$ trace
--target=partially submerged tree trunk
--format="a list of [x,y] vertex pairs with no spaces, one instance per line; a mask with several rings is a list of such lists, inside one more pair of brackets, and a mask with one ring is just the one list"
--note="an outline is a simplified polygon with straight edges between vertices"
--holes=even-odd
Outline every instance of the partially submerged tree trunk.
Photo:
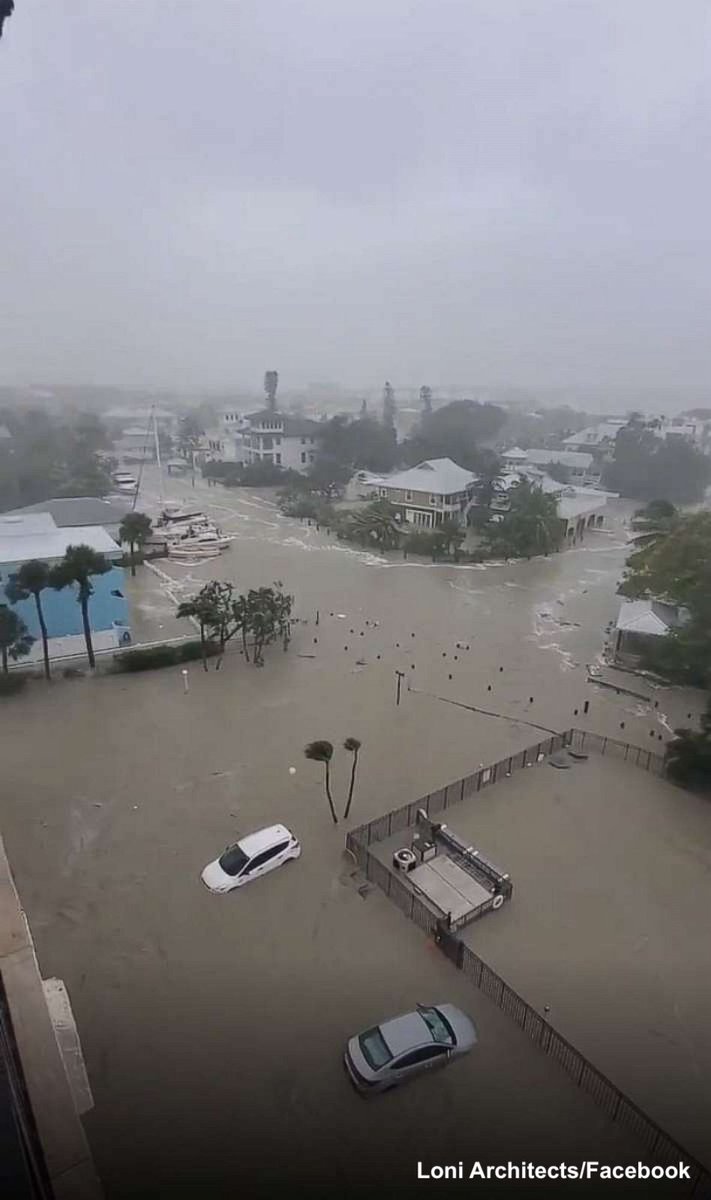
[[51,678],[47,628],[40,599],[39,594],[35,592],[35,600],[43,647],[44,667],[44,673],[47,680]]
[[354,790],[358,760],[358,751],[356,750],[353,755],[353,758],[348,797],[344,815],[344,821],[348,818],[351,806]]
[[338,821],[334,805],[330,787],[330,765],[329,761],[325,761],[325,788],[331,814],[334,824],[337,825]]
[[83,627],[89,664],[91,669],[95,669],[95,659],[88,610],[88,597],[81,598],[81,607]]
[[132,540],[130,543],[131,567],[131,574],[134,578],[136,574],[135,559],[135,544]]

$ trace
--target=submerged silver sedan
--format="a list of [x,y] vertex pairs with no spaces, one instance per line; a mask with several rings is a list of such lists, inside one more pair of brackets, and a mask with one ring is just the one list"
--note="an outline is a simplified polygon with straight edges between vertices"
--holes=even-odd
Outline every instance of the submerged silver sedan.
[[416,1010],[393,1018],[350,1039],[344,1057],[345,1065],[353,1083],[359,1091],[371,1093],[386,1090],[402,1083],[423,1072],[445,1065],[454,1058],[467,1053],[477,1042],[476,1028],[469,1017],[453,1005],[445,1003],[432,1006],[418,1005]]

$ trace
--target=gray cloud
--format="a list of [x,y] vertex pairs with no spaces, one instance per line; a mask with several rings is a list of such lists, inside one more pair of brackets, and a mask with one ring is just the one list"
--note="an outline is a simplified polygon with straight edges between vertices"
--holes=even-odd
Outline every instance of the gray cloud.
[[546,385],[600,383],[607,386],[706,383],[711,371],[711,343],[706,328],[709,303],[709,9],[705,0],[689,0],[676,9],[662,0],[340,0],[217,0],[112,4],[105,0],[22,0],[0,43],[0,102],[4,115],[2,162],[3,249],[0,282],[0,379],[200,386],[258,385],[266,366],[277,366],[285,385],[329,377],[352,383],[489,380]]

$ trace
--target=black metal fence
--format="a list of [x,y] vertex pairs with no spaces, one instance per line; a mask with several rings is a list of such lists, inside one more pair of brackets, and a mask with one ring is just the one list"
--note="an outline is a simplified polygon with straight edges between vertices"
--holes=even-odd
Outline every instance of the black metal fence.
[[685,1193],[698,1198],[711,1197],[711,1174],[653,1121],[474,952],[446,928],[446,915],[429,900],[425,903],[393,871],[370,851],[369,847],[415,824],[419,808],[432,817],[519,769],[530,767],[566,746],[578,752],[611,754],[657,775],[664,775],[663,757],[639,747],[572,728],[413,802],[359,827],[347,834],[346,846],[368,878],[385,892],[410,919],[436,940],[446,954],[477,988],[492,1000],[547,1055],[555,1059],[576,1085],[588,1094],[610,1119],[622,1126],[643,1144],[648,1155],[661,1165],[685,1164],[691,1173]]

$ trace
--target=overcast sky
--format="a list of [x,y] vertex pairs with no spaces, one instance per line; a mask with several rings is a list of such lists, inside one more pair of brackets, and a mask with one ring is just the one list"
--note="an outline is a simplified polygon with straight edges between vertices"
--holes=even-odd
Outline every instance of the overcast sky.
[[487,381],[535,385],[711,385],[711,71],[711,6],[704,0],[323,0],[19,0],[0,43],[0,381],[110,382],[128,385],[259,388],[265,368],[277,368],[285,388],[321,379],[353,384]]

